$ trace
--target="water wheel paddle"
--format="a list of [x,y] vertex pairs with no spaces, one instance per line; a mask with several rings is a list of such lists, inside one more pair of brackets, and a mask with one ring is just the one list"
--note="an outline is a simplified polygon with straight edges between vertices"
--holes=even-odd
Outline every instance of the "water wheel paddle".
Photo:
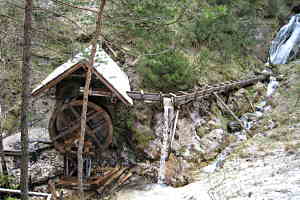
[[[82,100],[75,100],[63,105],[55,110],[50,120],[49,127],[50,138],[54,143],[55,148],[60,152],[63,153],[77,154],[78,144],[79,144],[82,106],[83,102]],[[113,130],[112,123],[111,119],[108,113],[101,107],[92,102],[88,102],[87,106],[86,125],[86,131],[84,145],[84,154],[89,155],[95,155],[105,149],[112,141],[112,134]]]

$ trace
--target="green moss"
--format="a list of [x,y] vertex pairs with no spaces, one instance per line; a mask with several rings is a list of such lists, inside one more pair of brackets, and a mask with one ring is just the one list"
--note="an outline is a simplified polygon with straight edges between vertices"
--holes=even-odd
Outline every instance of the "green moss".
[[208,129],[202,126],[198,127],[196,130],[196,134],[201,138],[206,135],[209,131]]
[[133,139],[137,142],[137,147],[141,149],[144,149],[148,147],[150,141],[156,138],[152,135],[152,131],[150,130],[141,130],[133,129],[132,131],[133,135]]
[[211,107],[212,114],[213,114],[215,118],[219,119],[221,123],[216,125],[216,126],[212,128],[218,129],[216,128],[220,128],[224,130],[228,129],[227,128],[227,125],[230,120],[233,120],[231,115],[227,115],[227,113],[224,113],[224,115],[218,106],[217,103],[214,102]]
[[18,184],[14,184],[15,180],[16,179],[12,176],[4,175],[0,175],[0,187],[12,189],[18,189],[19,187],[19,185]]

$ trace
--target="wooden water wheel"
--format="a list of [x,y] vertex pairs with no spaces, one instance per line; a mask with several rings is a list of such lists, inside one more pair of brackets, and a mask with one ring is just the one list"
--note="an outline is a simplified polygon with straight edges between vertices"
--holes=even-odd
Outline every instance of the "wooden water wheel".
[[[62,153],[77,154],[77,150],[80,136],[80,130],[82,106],[83,102],[82,100],[74,100],[57,108],[54,112],[50,120],[49,127],[49,131],[51,139],[54,143],[55,148]],[[112,141],[112,136],[113,128],[111,119],[108,113],[104,109],[92,102],[88,102],[87,116],[86,121],[86,130],[83,154],[93,156],[105,149]]]

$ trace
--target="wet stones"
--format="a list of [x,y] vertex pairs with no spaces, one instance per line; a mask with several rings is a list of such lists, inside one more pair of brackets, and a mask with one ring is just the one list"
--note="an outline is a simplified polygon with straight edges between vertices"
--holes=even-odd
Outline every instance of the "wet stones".
[[242,130],[242,128],[239,122],[237,121],[229,121],[227,125],[227,129],[229,133],[232,133],[237,132]]

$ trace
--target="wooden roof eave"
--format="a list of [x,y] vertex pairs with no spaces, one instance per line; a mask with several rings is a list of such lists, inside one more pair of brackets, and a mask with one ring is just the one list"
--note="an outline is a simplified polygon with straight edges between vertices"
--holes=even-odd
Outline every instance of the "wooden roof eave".
[[92,68],[92,69],[95,74],[99,79],[102,82],[112,91],[114,92],[114,93],[124,104],[132,106],[132,103],[130,102],[121,95],[118,91],[118,90],[113,87],[95,68]]
[[69,69],[62,74],[57,77],[48,83],[44,85],[38,89],[32,92],[31,94],[32,96],[36,96],[48,89],[52,88],[53,87],[65,78],[80,68],[84,64],[83,62],[79,62]]
[[[36,96],[48,89],[52,88],[53,87],[65,78],[77,70],[81,67],[86,67],[87,69],[88,65],[84,62],[80,62],[69,69],[59,76],[54,79],[37,90],[33,91],[31,95],[34,96]],[[125,104],[128,105],[133,105],[123,97],[107,80],[98,72],[93,67],[92,69],[92,73],[94,73],[100,81],[114,93],[117,97],[119,99]]]

